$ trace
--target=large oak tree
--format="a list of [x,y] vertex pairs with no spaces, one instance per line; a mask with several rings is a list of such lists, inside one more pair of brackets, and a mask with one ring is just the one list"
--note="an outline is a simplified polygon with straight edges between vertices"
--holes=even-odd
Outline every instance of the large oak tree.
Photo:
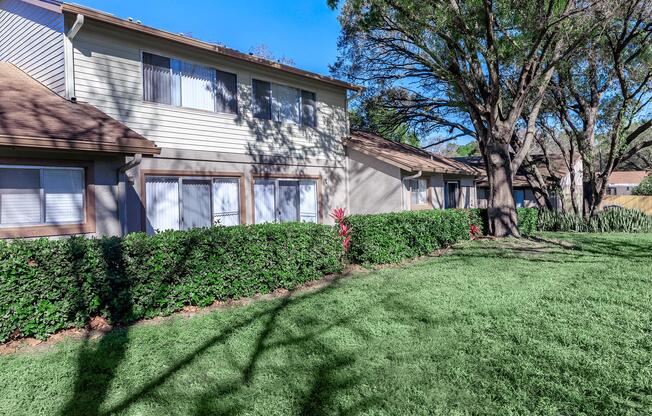
[[[518,235],[516,212],[512,191],[513,175],[526,158],[532,146],[537,119],[543,98],[555,67],[590,36],[596,25],[586,12],[593,5],[587,1],[531,0],[498,1],[484,0],[345,0],[341,7],[342,34],[340,40],[341,57],[333,70],[359,83],[398,87],[406,92],[394,104],[406,121],[447,128],[451,134],[466,134],[475,137],[485,161],[490,190],[489,203],[490,228],[495,236]],[[331,7],[338,7],[338,0],[328,0]],[[520,139],[515,141],[514,136],[520,131]]]

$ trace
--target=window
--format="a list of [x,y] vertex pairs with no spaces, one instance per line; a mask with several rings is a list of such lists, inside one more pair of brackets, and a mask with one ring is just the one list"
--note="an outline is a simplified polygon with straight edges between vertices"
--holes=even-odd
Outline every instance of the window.
[[411,198],[411,206],[419,205],[423,205],[428,203],[427,198],[427,179],[410,179],[409,182],[409,186]]
[[147,101],[209,111],[237,114],[237,76],[233,74],[197,64],[143,52],[143,99]]
[[146,197],[147,233],[152,234],[157,231],[172,230],[180,230],[205,227],[216,225],[236,225],[240,223],[240,178],[148,176],[146,180]]
[[317,181],[310,179],[255,179],[254,184],[254,211],[255,223],[278,222],[292,222],[296,221],[307,222],[318,222],[317,193]]
[[522,189],[515,189],[513,193],[514,198],[516,205],[517,208],[521,208],[524,207],[525,199],[525,191]]
[[252,80],[253,100],[253,113],[256,118],[296,124],[300,124],[311,127],[316,127],[316,98],[315,93],[265,81],[254,79]]
[[478,199],[489,199],[489,189],[484,187],[478,187],[477,190],[477,195]]
[[0,166],[0,227],[7,227],[37,225],[78,224],[85,223],[85,193],[84,168],[38,167],[32,167]]
[[445,183],[445,209],[452,208],[458,208],[459,186],[459,182],[455,181]]

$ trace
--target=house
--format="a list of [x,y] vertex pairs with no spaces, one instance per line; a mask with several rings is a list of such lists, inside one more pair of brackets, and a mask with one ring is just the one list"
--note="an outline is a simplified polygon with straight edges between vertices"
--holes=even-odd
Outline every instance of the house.
[[615,196],[622,195],[631,195],[634,188],[637,187],[648,174],[646,171],[614,171],[609,177],[607,191],[607,195],[611,195]]
[[409,210],[417,210],[439,208],[469,208],[477,206],[476,199],[475,179],[481,173],[474,167],[459,161],[434,154],[412,146],[390,141],[370,132],[352,131],[350,136],[344,143],[346,149],[349,177],[349,210],[354,213],[378,213]]
[[[558,193],[553,198],[554,209],[563,210],[572,207],[571,193],[571,182],[575,181],[575,192],[576,203],[581,207],[582,189],[582,160],[576,157],[572,165],[572,173],[563,155],[551,154],[545,156],[541,154],[531,154],[532,163],[536,165],[543,179],[552,188],[558,188]],[[522,165],[517,172],[513,180],[513,196],[517,207],[539,207],[536,196],[528,176],[534,181],[536,180],[527,170],[526,166]],[[454,158],[457,160],[474,167],[479,173],[475,180],[477,196],[478,207],[487,208],[489,193],[488,182],[482,157],[474,157]]]
[[347,161],[342,139],[348,136],[347,93],[361,89],[355,85],[163,30],[81,6],[50,0],[0,0],[0,86],[3,99],[0,108],[0,238],[71,235],[123,235],[129,232],[162,230],[275,221],[329,221],[328,212],[336,206],[349,206]]

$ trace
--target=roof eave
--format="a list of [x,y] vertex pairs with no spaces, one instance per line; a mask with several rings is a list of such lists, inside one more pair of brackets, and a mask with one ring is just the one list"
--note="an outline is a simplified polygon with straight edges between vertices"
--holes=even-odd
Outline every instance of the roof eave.
[[44,150],[56,150],[79,151],[106,153],[129,154],[157,155],[161,153],[160,147],[127,145],[112,143],[102,143],[78,140],[61,139],[44,137],[21,137],[0,135],[0,146],[6,147],[25,148]]
[[223,47],[210,43],[190,38],[123,19],[114,16],[109,14],[74,4],[67,3],[63,3],[61,7],[63,13],[81,14],[90,19],[113,25],[186,45],[215,53],[235,59],[254,64],[279,70],[284,72],[354,91],[363,91],[363,87],[290,66],[243,53],[229,48]]

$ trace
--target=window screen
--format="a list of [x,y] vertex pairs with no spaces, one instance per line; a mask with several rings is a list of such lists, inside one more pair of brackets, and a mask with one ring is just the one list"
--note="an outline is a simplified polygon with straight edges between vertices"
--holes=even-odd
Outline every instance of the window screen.
[[301,121],[303,125],[310,127],[316,127],[316,102],[315,93],[313,92],[302,90],[301,93]]
[[171,60],[168,58],[148,53],[143,53],[143,88],[144,100],[147,101],[165,104],[171,104],[171,84],[172,80],[171,65]]
[[254,117],[267,120],[271,119],[271,83],[254,79],[252,83],[253,93],[253,111]]
[[226,113],[237,114],[237,75],[217,70],[216,73],[216,111]]
[[276,84],[272,84],[272,120],[279,122],[286,122],[298,124],[300,121],[300,93],[298,89]]
[[410,180],[411,200],[412,205],[422,205],[427,203],[427,179],[412,179]]

